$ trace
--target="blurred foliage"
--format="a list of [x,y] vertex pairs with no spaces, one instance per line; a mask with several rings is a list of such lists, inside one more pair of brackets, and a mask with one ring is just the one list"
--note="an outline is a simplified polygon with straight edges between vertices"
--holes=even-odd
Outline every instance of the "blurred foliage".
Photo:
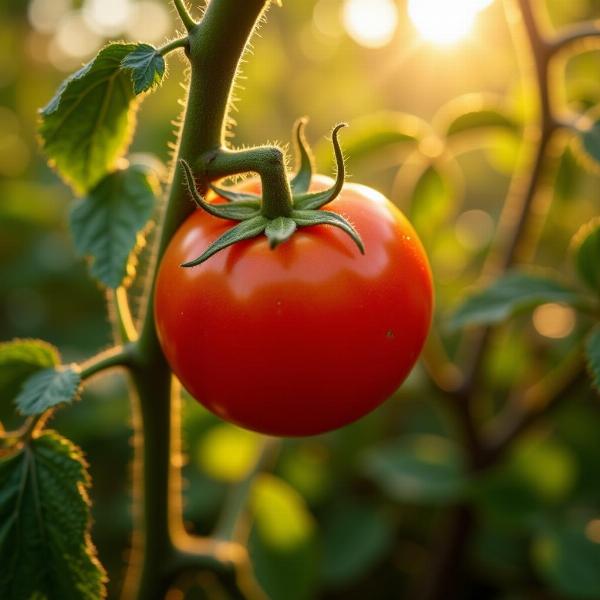
[[[396,396],[362,421],[322,437],[282,441],[269,474],[261,474],[254,482],[245,532],[257,576],[272,600],[406,598],[440,543],[435,535],[445,506],[466,497],[477,508],[478,528],[471,547],[463,597],[510,598],[600,598],[600,405],[585,382],[574,390],[564,404],[511,450],[496,468],[469,480],[437,393],[419,365]],[[476,281],[496,228],[512,170],[520,161],[521,125],[532,113],[531,85],[522,81],[499,0],[479,16],[474,35],[450,47],[422,43],[408,19],[404,1],[398,1],[398,26],[392,41],[380,48],[361,47],[345,32],[338,12],[343,0],[285,1],[283,10],[274,7],[254,44],[237,93],[235,144],[255,144],[274,138],[288,143],[291,123],[300,115],[310,115],[309,138],[316,142],[320,169],[330,171],[328,143],[319,144],[334,123],[345,119],[352,125],[342,137],[352,178],[385,192],[413,221],[431,257],[439,314],[448,315]],[[172,14],[161,1],[131,2],[153,18],[132,17],[126,26],[92,30],[84,37],[76,35],[80,4],[92,12],[99,2],[2,0],[0,10],[0,339],[40,337],[59,347],[66,361],[83,359],[112,341],[103,295],[88,276],[67,229],[71,194],[46,165],[36,142],[37,109],[48,103],[60,81],[110,38],[144,38],[160,44],[171,32]],[[131,524],[128,490],[131,453],[128,400],[124,380],[111,375],[86,388],[82,401],[57,414],[52,425],[82,447],[91,466],[95,544],[109,575],[109,598],[116,598],[127,557]],[[187,524],[191,531],[210,533],[233,486],[252,471],[262,439],[223,423],[186,397],[183,410]],[[591,127],[581,143],[557,144],[553,151],[557,174],[540,193],[542,203],[552,201],[540,229],[534,262],[575,280],[570,241],[575,232],[599,213],[598,170],[589,169],[591,157],[598,156],[598,126]],[[481,396],[481,414],[493,412],[518,376],[535,382],[583,333],[572,313],[558,334],[548,335],[539,312],[499,328],[484,370],[493,397]],[[166,85],[143,103],[133,148],[168,160],[182,92],[183,62],[171,57]],[[571,109],[582,115],[600,103],[600,48],[593,45],[566,63],[556,88]],[[600,16],[599,0],[547,1],[553,27]],[[194,583],[201,598],[225,597],[209,576]],[[0,420],[7,429],[19,425],[11,404],[0,402]],[[452,355],[456,350],[456,334],[446,333],[443,342]]]

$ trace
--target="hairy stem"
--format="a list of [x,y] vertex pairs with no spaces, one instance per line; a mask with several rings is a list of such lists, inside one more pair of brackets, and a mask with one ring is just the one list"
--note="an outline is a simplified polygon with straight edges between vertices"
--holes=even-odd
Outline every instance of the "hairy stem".
[[157,48],[157,53],[163,55],[163,56],[176,49],[183,48],[187,48],[188,44],[188,37],[180,38],[167,43],[159,48]]
[[116,335],[121,343],[125,343],[134,341],[138,338],[138,334],[135,325],[130,306],[126,288],[121,286],[115,290],[111,290],[113,317],[116,327]]
[[190,13],[184,0],[173,0],[173,3],[180,19],[182,23],[188,32],[194,28],[196,24]]
[[[168,566],[177,554],[177,546],[187,544],[182,521],[180,471],[179,390],[173,383],[170,370],[163,355],[156,335],[153,310],[153,296],[157,267],[155,266],[147,294],[148,302],[136,350],[135,364],[131,374],[134,391],[134,424],[135,452],[134,471],[135,529],[132,558],[123,593],[123,599],[151,600],[163,598],[171,577]],[[223,147],[225,124],[232,84],[248,40],[267,4],[266,0],[211,0],[200,23],[193,23],[182,0],[174,3],[188,31],[186,50],[190,63],[191,73],[185,114],[174,166],[181,158],[193,164],[198,156]],[[175,231],[194,208],[185,191],[180,169],[174,167],[156,255],[157,265]],[[204,177],[200,184],[205,191],[210,181]]]
[[175,469],[172,455],[174,451],[173,422],[171,395],[175,404],[178,400],[176,389],[172,388],[170,371],[162,356],[154,356],[154,362],[145,362],[133,370],[131,378],[132,387],[135,458],[133,467],[134,505],[134,533],[128,569],[122,594],[123,600],[163,600],[169,587],[164,566],[173,554],[173,547],[171,522],[175,508],[173,494],[179,494],[179,472]]
[[209,179],[214,179],[246,172],[254,172],[260,175],[262,186],[262,207],[264,216],[271,218],[279,216],[289,216],[292,211],[291,189],[287,177],[283,152],[279,148],[272,146],[260,146],[249,149],[234,151],[223,148],[209,152],[199,157],[196,163],[196,167],[202,176]]
[[85,380],[97,374],[108,369],[121,366],[127,366],[131,365],[133,358],[133,346],[130,344],[122,346],[115,346],[87,360],[80,365],[82,380]]

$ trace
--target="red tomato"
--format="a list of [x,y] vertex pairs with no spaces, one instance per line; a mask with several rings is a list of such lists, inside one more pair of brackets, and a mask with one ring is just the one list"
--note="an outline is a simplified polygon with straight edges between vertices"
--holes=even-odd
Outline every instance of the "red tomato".
[[[325,208],[345,216],[362,237],[366,252],[363,256],[346,232],[324,225],[300,228],[290,239],[272,251],[265,236],[243,241],[218,253],[197,267],[183,268],[179,265],[200,255],[209,244],[234,224],[196,210],[175,234],[163,258],[156,285],[155,312],[158,335],[169,364],[188,392],[212,412],[239,426],[275,436],[300,436],[317,434],[346,425],[376,408],[399,387],[417,360],[429,328],[432,309],[432,280],[427,258],[416,233],[402,213],[377,191],[362,185],[346,184],[338,197]],[[317,175],[310,189],[319,190],[330,186],[330,179]],[[259,183],[250,181],[236,186],[239,191],[260,191]]]

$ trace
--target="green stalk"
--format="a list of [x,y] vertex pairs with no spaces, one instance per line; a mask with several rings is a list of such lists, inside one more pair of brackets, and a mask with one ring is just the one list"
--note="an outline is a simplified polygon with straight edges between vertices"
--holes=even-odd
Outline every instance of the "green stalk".
[[[134,388],[134,426],[135,450],[134,473],[134,500],[136,507],[132,559],[123,592],[123,599],[151,600],[163,598],[175,574],[170,568],[178,551],[177,547],[186,543],[182,522],[179,448],[180,440],[179,418],[180,406],[179,390],[173,384],[171,373],[157,340],[153,311],[153,297],[157,267],[173,234],[194,208],[183,187],[181,169],[174,168],[156,256],[156,264],[147,294],[148,304],[136,348],[135,363],[132,369],[132,384]],[[268,4],[265,0],[211,0],[199,25],[186,20],[188,39],[186,53],[190,61],[191,75],[185,114],[174,165],[178,165],[181,158],[193,164],[200,155],[223,148],[226,117],[232,86],[241,56],[258,20]],[[206,563],[206,556],[198,554],[198,566]],[[206,190],[210,181],[207,177],[199,183]]]
[[199,173],[210,179],[215,179],[243,172],[254,172],[260,175],[262,187],[262,215],[268,218],[286,217],[291,215],[293,209],[291,190],[285,167],[284,153],[278,148],[273,146],[260,146],[250,149],[233,151],[222,148],[215,152],[209,152],[197,158],[196,165]]

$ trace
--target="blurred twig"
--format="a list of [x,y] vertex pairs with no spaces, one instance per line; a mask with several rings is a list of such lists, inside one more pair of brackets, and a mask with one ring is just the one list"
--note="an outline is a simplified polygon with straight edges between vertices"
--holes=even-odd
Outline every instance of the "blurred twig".
[[[532,0],[505,0],[505,10],[515,36],[515,48],[524,73],[533,72],[538,103],[537,120],[526,128],[524,150],[526,159],[512,179],[501,217],[496,243],[484,268],[484,276],[496,275],[506,271],[525,254],[528,231],[533,211],[531,210],[546,171],[546,159],[553,136],[560,124],[555,114],[550,93],[549,64],[557,50],[577,37],[590,35],[580,30],[571,30],[552,42],[546,39],[539,27]],[[545,411],[535,410],[505,418],[488,440],[473,415],[473,403],[479,391],[482,372],[493,331],[488,327],[477,330],[466,338],[464,344],[468,351],[462,367],[463,377],[461,384],[445,395],[462,431],[467,432],[465,446],[471,471],[476,472],[492,464],[501,455],[501,450],[532,424]],[[464,503],[451,509],[447,529],[441,536],[447,540],[426,571],[427,583],[423,586],[419,597],[430,600],[453,597],[456,587],[456,569],[465,553],[474,525],[474,516],[470,504]],[[544,382],[527,393],[529,401],[534,397],[548,411],[578,377],[577,367],[568,367],[562,375],[555,374],[556,380]]]
[[537,383],[524,391],[508,408],[491,423],[487,437],[489,444],[490,458],[497,460],[516,438],[525,432],[540,419],[559,405],[560,401],[576,388],[585,375],[585,365],[582,354],[581,349],[577,348],[568,355],[566,359]]
[[561,32],[549,41],[549,45],[553,54],[554,54],[580,41],[587,39],[600,37],[600,19],[599,21],[578,23],[564,27]]

